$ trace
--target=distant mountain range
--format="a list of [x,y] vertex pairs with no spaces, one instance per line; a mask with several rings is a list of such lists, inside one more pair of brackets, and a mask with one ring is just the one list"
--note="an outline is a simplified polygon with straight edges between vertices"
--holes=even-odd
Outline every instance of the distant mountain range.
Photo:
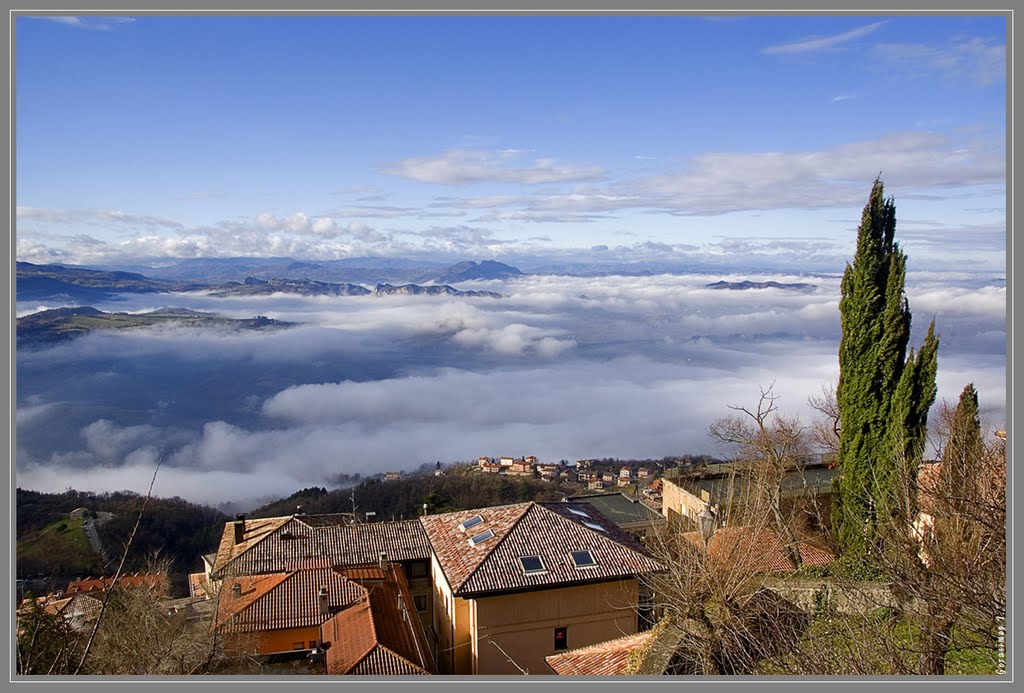
[[754,282],[745,280],[740,282],[730,282],[722,281],[706,284],[707,288],[723,290],[746,290],[772,288],[803,293],[810,293],[814,291],[816,287],[812,284],[802,283],[781,283],[773,281],[761,282]]
[[120,270],[164,281],[201,283],[210,285],[244,281],[248,278],[265,279],[283,278],[333,283],[348,283],[365,285],[415,283],[455,283],[476,279],[503,279],[523,275],[518,268],[495,261],[486,260],[481,262],[465,261],[451,265],[428,261],[374,257],[308,262],[285,258],[198,258],[177,260],[153,266],[107,267],[96,268],[105,271]]
[[91,306],[79,306],[42,311],[17,319],[17,342],[19,347],[50,345],[84,335],[94,330],[122,329],[167,324],[208,327],[217,326],[245,329],[277,329],[291,326],[295,323],[279,321],[263,316],[256,316],[250,319],[232,319],[213,314],[178,308],[168,308],[137,314],[103,312]]
[[[422,286],[413,282],[396,287],[389,282],[376,282],[376,289],[372,290],[356,283],[323,281],[306,277],[270,278],[248,275],[240,281],[210,281],[190,272],[181,273],[194,279],[151,278],[142,273],[58,265],[38,265],[18,261],[16,291],[18,301],[85,303],[115,300],[120,293],[173,293],[195,291],[210,291],[213,296],[258,295],[278,293],[345,296],[404,294],[409,295],[445,295],[461,297],[502,297],[499,293],[488,291],[461,291],[446,284]],[[452,282],[521,276],[519,269],[497,262],[460,262],[440,271],[432,270],[424,275],[423,268],[403,270],[423,276],[422,281],[434,282],[443,277]],[[315,266],[305,263],[264,262],[257,259],[241,258],[236,261],[196,260],[198,267],[216,270],[219,266],[219,276],[232,273],[237,269],[259,267],[264,271],[291,271],[301,274]],[[335,275],[345,272],[380,272],[363,268],[332,270]]]

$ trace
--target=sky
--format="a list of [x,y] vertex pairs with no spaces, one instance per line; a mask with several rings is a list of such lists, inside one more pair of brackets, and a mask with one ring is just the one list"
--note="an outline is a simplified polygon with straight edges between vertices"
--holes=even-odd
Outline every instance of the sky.
[[[999,16],[790,16],[786,17],[18,17],[16,25],[17,260],[156,270],[187,258],[286,257],[309,261],[372,257],[440,263],[496,258],[525,270],[522,276],[457,285],[502,293],[501,299],[412,296],[308,297],[289,295],[218,297],[205,293],[128,295],[94,305],[102,310],[138,312],[173,306],[244,318],[261,315],[297,324],[273,333],[169,327],[104,332],[16,354],[17,485],[38,490],[144,491],[162,458],[155,494],[248,508],[312,485],[334,486],[341,475],[378,473],[493,456],[536,454],[542,461],[730,454],[708,438],[707,426],[771,388],[784,414],[815,420],[807,398],[834,387],[838,374],[840,278],[854,252],[857,224],[876,175],[896,201],[897,239],[908,256],[906,293],[913,316],[911,346],[918,346],[932,318],[940,335],[937,409],[974,382],[987,432],[1006,426],[1006,21]],[[707,285],[724,279],[814,284],[812,289],[711,290]],[[18,316],[60,305],[21,301]]]
[[901,241],[917,268],[1000,271],[1005,267],[1006,19],[996,16],[825,16],[795,17],[116,17],[18,17],[16,28],[17,256],[22,261],[107,265],[183,257],[272,256],[318,259],[370,256],[504,260],[537,265],[545,258],[641,261],[713,258],[756,266],[840,272],[851,250],[861,207],[877,174],[896,199]]

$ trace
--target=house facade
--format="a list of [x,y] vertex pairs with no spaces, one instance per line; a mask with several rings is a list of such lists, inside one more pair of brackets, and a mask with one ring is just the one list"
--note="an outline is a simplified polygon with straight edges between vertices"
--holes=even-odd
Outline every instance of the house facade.
[[420,518],[431,545],[434,594],[433,627],[438,647],[438,670],[444,674],[550,674],[544,657],[639,631],[640,578],[663,568],[631,537],[587,504],[533,502],[430,516]]

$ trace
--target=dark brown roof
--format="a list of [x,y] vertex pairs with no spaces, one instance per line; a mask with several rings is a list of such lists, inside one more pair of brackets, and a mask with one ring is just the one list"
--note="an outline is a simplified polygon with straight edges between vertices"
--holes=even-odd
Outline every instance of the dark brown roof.
[[[433,549],[455,595],[462,597],[480,596],[488,593],[526,590],[631,577],[662,570],[662,566],[650,557],[641,545],[587,503],[535,503],[534,502],[437,515],[421,518]],[[597,565],[584,568],[576,567],[571,555],[572,551],[590,551]],[[525,574],[520,557],[538,556],[543,564],[543,572]],[[485,521],[463,534],[457,527],[460,523],[479,514]],[[469,546],[468,537],[490,529],[495,537],[475,546]],[[570,507],[587,515],[581,516],[571,512]],[[595,528],[587,527],[584,522],[590,522]]]
[[[376,562],[383,551],[391,561],[403,561],[430,558],[430,550],[423,528],[417,520],[348,525],[320,524],[314,518],[323,516],[277,517],[265,529],[261,528],[259,537],[234,547],[232,522],[227,522],[214,573],[218,576],[227,573],[240,575],[279,572],[309,568]],[[247,536],[249,523],[260,520],[247,520]]]
[[334,675],[425,675],[434,671],[425,637],[402,571],[398,565],[391,564],[385,580],[378,582],[376,578],[384,578],[384,571],[370,566],[358,568],[374,581],[364,584],[366,594],[354,605],[339,612],[321,627],[321,641],[331,644],[327,650],[327,673]]
[[[330,568],[321,568],[281,573],[226,578],[220,591],[218,622],[229,631],[238,632],[261,631],[314,626],[319,626],[338,610],[355,602],[366,594],[363,588]],[[327,587],[330,612],[324,613],[321,609],[318,594],[321,587]],[[235,597],[233,584],[241,584],[241,596]]]
[[[735,562],[745,570],[756,573],[790,572],[796,569],[777,533],[769,528],[754,528],[742,527],[724,527],[716,529],[708,545],[709,552],[713,558]],[[836,558],[831,552],[814,546],[802,541],[799,546],[800,556],[804,566],[820,566],[831,562]],[[704,545],[699,532],[686,532],[683,537],[697,546]]]
[[652,631],[646,631],[559,654],[545,657],[547,664],[556,674],[585,676],[602,675],[625,675],[630,653],[644,645],[651,637]]

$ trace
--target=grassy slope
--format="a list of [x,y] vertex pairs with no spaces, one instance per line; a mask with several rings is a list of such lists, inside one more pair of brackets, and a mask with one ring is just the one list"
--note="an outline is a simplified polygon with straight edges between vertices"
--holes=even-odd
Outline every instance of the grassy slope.
[[26,575],[42,574],[47,575],[53,574],[74,577],[99,574],[102,570],[99,559],[93,551],[83,528],[83,520],[79,519],[75,520],[63,519],[48,525],[41,530],[17,542],[17,565],[19,574]]

